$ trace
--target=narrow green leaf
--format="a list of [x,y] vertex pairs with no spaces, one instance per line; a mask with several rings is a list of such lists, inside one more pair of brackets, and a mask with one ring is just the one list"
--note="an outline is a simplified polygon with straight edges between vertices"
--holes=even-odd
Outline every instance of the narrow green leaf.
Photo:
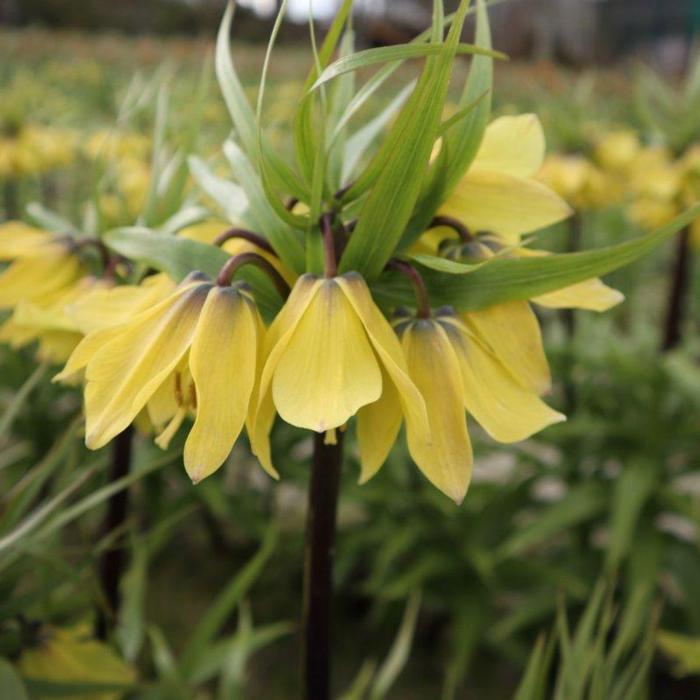
[[[474,310],[513,300],[525,300],[612,272],[633,263],[653,251],[700,215],[699,203],[663,227],[629,241],[611,246],[583,252],[523,258],[494,258],[479,266],[457,264],[444,266],[441,273],[424,267],[424,278],[428,287],[432,305],[436,307],[450,305],[461,311]],[[408,285],[394,273],[386,273],[373,289],[383,304],[412,305],[412,293]]]
[[[438,55],[445,50],[446,44],[439,43],[423,44],[409,43],[405,44],[367,49],[339,59],[326,68],[311,88],[312,91],[317,89],[334,78],[374,65]],[[500,52],[482,48],[471,44],[460,43],[454,50],[458,55],[464,55],[471,54],[506,59],[506,55]]]
[[[193,240],[153,232],[147,229],[137,228],[123,228],[110,231],[104,237],[105,244],[114,251],[130,259],[164,272],[178,282],[194,271],[202,272],[214,281],[223,266],[230,259],[230,255],[220,248]],[[247,282],[252,288],[261,313],[268,319],[276,314],[284,300],[280,298],[279,293],[264,272],[250,265],[241,268],[236,278]]]
[[0,697],[4,700],[29,700],[28,693],[22,680],[12,665],[6,659],[0,658]]
[[45,363],[41,363],[36,368],[23,384],[14,396],[0,418],[0,440],[4,439],[8,431],[31,393],[40,382],[45,375],[49,365]]
[[283,262],[291,269],[300,274],[304,272],[304,252],[299,233],[293,229],[278,216],[278,211],[274,209],[266,194],[265,189],[259,175],[248,158],[234,141],[228,140],[224,145],[224,153],[230,164],[232,169],[245,192],[249,203],[249,208],[247,215],[256,230],[267,238]]
[[258,551],[220,594],[196,626],[181,657],[181,667],[187,676],[190,670],[196,663],[201,654],[205,654],[207,647],[231,613],[240,602],[258,577],[263,567],[275,548],[277,540],[277,532],[274,526],[270,526]]
[[197,156],[191,156],[187,159],[191,175],[205,194],[215,201],[225,215],[228,221],[234,224],[241,222],[248,207],[248,201],[243,188],[214,174],[207,164]]
[[370,280],[377,278],[393,253],[418,199],[427,171],[431,153],[438,131],[457,44],[468,5],[468,0],[463,0],[442,52],[428,59],[413,95],[406,104],[375,161],[381,166],[380,174],[362,209],[358,225],[342,258],[340,266],[341,272],[355,270],[363,274]]
[[393,645],[384,663],[380,666],[370,692],[370,700],[382,700],[387,694],[404,668],[409,658],[420,606],[420,593],[414,592],[409,599],[400,628]]
[[201,271],[213,279],[231,256],[219,248],[193,240],[157,233],[145,228],[129,227],[110,230],[104,235],[104,242],[110,249],[131,260],[137,261],[166,273],[176,281],[180,281],[193,271]]
[[[240,141],[246,154],[257,164],[258,150],[257,124],[254,113],[250,105],[244,88],[236,72],[230,53],[229,40],[234,11],[234,2],[228,2],[217,36],[215,55],[215,70],[220,88]],[[263,149],[270,166],[270,176],[276,178],[275,185],[283,188],[291,195],[304,199],[308,198],[308,192],[303,187],[300,180],[286,164],[283,160],[263,139]]]

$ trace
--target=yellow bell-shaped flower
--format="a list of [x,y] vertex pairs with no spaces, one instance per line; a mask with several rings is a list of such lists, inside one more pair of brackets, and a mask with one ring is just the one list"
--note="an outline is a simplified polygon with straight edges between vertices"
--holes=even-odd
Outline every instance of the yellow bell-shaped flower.
[[373,302],[367,284],[356,272],[330,278],[320,278],[307,274],[298,279],[285,305],[268,330],[265,343],[264,360],[251,438],[254,451],[267,470],[274,473],[270,455],[269,434],[276,412],[289,424],[319,432],[332,431],[343,426],[363,407],[378,401],[381,397],[391,395],[419,440],[427,444],[430,440],[425,404],[416,386],[409,378],[398,339],[390,325]]
[[[409,423],[406,427],[409,452],[419,468],[434,485],[458,503],[465,497],[471,477],[473,459],[465,412],[469,412],[493,438],[501,442],[520,441],[549,425],[566,419],[542,402],[538,394],[548,380],[546,364],[536,347],[531,352],[534,358],[524,382],[517,376],[523,367],[516,364],[514,371],[472,332],[464,322],[451,313],[434,317],[414,319],[399,326],[409,375],[423,396],[429,416],[431,443],[417,440]],[[375,404],[360,412],[358,420],[358,437],[364,482],[374,475],[386,458],[401,425],[401,414],[391,396],[387,395]]]
[[86,444],[93,449],[99,449],[125,429],[153,398],[166,412],[160,414],[159,424],[167,417],[167,407],[176,406],[161,442],[166,442],[188,412],[194,413],[194,424],[187,439],[184,452],[185,467],[193,481],[198,482],[218,469],[227,458],[245,422],[256,379],[258,348],[262,341],[263,325],[253,300],[243,286],[220,287],[196,273],[189,276],[165,299],[125,322],[89,333],[77,347],[58,380],[69,379],[84,371],[85,380]]

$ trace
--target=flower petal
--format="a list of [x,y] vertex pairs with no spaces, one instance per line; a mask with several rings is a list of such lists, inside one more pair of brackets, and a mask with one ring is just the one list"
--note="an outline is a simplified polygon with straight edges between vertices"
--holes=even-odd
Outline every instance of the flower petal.
[[541,168],[545,154],[545,141],[544,132],[539,118],[533,113],[515,116],[504,116],[496,119],[488,125],[473,165],[475,169],[493,171],[523,177],[532,176]]
[[548,362],[544,350],[539,322],[527,301],[513,301],[476,311],[465,313],[462,318],[466,325],[488,348],[517,379],[524,387],[532,390],[539,394],[547,393],[551,387],[551,379]]
[[[530,301],[549,308],[577,308],[596,311],[605,311],[624,301],[624,294],[606,285],[599,278],[593,278],[570,286],[532,298]],[[518,248],[511,251],[515,257],[542,257],[552,254],[547,251],[527,248]]]
[[63,291],[67,286],[75,282],[84,272],[79,260],[74,256],[59,248],[50,250],[41,256],[32,258],[21,258],[12,263],[7,269],[0,274],[0,308],[10,308],[22,301],[40,301],[47,303],[53,300],[52,296]]
[[410,454],[424,475],[438,488],[458,503],[464,499],[471,478],[473,459],[464,406],[463,388],[456,379],[459,375],[459,363],[444,330],[434,321],[417,321],[403,334],[403,346],[410,375],[424,398],[428,413],[433,445],[427,446],[421,438],[417,439],[411,425],[407,424],[407,436]]
[[465,176],[454,191],[440,209],[441,214],[457,218],[473,231],[490,231],[504,237],[508,243],[517,243],[520,235],[537,230],[558,222],[571,215],[572,210],[561,198],[546,186],[534,180],[507,174],[472,168]]
[[214,287],[209,293],[201,313],[189,355],[190,370],[196,387],[197,405],[196,419],[185,444],[184,459],[186,470],[193,482],[197,483],[218,469],[229,455],[243,427],[255,383],[257,355],[257,323],[254,310],[235,288]]
[[475,337],[471,336],[465,327],[457,321],[443,323],[458,359],[464,386],[464,401],[467,410],[496,441],[507,443],[521,441],[548,426],[566,420],[565,416],[549,408],[534,391],[523,388],[494,355],[484,348]]
[[111,339],[92,356],[86,368],[87,385],[85,390],[86,416],[86,442],[91,449],[98,449],[126,428],[178,364],[191,344],[199,315],[210,285],[201,283],[186,286],[153,310],[146,312],[130,323],[103,331],[97,333],[111,334]]
[[425,403],[420,392],[410,377],[399,339],[394,331],[374,302],[367,286],[362,277],[356,273],[349,273],[337,278],[337,282],[352,305],[361,321],[383,368],[398,392],[398,397],[406,422],[410,426],[415,441],[421,440],[427,447],[431,444],[430,426]]
[[0,225],[0,260],[6,261],[25,256],[45,253],[47,245],[51,244],[54,237],[49,233],[27,225],[19,221],[10,221]]
[[397,390],[390,378],[386,375],[386,370],[382,368],[383,391],[379,400],[360,409],[357,415],[357,437],[360,456],[361,472],[359,483],[364,484],[377,473],[386,460],[392,447],[396,441],[402,422],[402,407]]
[[274,403],[280,416],[290,424],[320,432],[339,427],[348,421],[361,407],[377,400],[381,394],[382,384],[379,365],[358,315],[335,280],[324,280],[297,324],[275,370],[272,385]]

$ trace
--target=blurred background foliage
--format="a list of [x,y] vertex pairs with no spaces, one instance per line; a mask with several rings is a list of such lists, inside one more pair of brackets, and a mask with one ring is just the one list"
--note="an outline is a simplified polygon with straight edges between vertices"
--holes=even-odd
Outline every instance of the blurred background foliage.
[[[352,447],[344,471],[337,556],[335,616],[337,698],[387,698],[644,699],[700,697],[700,334],[700,277],[697,256],[685,245],[685,306],[675,342],[669,343],[667,309],[680,269],[673,245],[608,281],[626,294],[627,303],[604,315],[547,311],[541,317],[555,381],[551,403],[570,419],[522,444],[498,447],[477,431],[475,483],[459,508],[424,483],[400,446],[369,485],[357,487],[358,469]],[[2,346],[0,361],[0,698],[287,699],[297,683],[294,668],[301,573],[309,439],[280,425],[273,436],[284,480],[271,484],[244,446],[235,449],[223,470],[193,489],[181,465],[182,435],[165,453],[137,436],[132,471],[117,482],[109,481],[110,449],[91,454],[82,446],[79,393],[49,384],[55,367],[36,364],[31,348],[18,353]],[[231,128],[215,85],[202,80],[210,72],[210,40],[4,28],[0,32],[0,172],[3,218],[28,215],[38,221],[95,228],[134,223],[150,188],[154,128],[172,151],[191,149],[220,170],[219,146]],[[516,60],[498,67],[495,95],[496,113],[538,112],[552,152],[604,168],[602,142],[622,130],[647,146],[666,146],[672,163],[700,143],[700,72],[686,43],[680,78],[627,60],[584,71],[547,60]],[[551,250],[607,245],[643,232],[645,223],[622,197],[586,197],[574,186],[575,218],[540,235]],[[286,120],[293,111],[310,58],[306,45],[289,42],[275,53],[265,117],[275,147],[288,148]],[[63,0],[1,5],[5,17],[94,27],[113,20],[93,17],[106,3],[83,4],[73,20]],[[197,31],[190,4],[150,3],[148,29]],[[253,98],[264,50],[239,28],[244,40],[234,42],[234,55]],[[101,568],[106,553],[117,549],[126,565],[116,617],[105,597]],[[105,529],[106,503],[129,489],[128,519],[116,530]],[[188,178],[178,197],[216,208]],[[217,23],[221,6],[202,3],[202,29]],[[167,85],[167,125],[158,124],[157,103]],[[195,108],[202,110],[195,148],[188,140]],[[389,90],[364,109],[376,113],[396,94]],[[402,80],[414,74],[410,66],[399,71]],[[130,3],[137,14],[146,3]]]

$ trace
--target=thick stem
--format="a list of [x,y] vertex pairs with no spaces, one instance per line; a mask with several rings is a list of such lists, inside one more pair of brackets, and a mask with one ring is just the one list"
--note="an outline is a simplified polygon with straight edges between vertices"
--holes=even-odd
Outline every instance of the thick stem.
[[663,352],[668,352],[680,344],[682,337],[682,327],[687,305],[687,299],[690,279],[691,250],[689,245],[690,239],[690,231],[687,227],[681,234],[678,240],[675,259],[673,265],[671,289],[666,313],[663,339],[661,348]]
[[309,490],[304,571],[304,590],[302,620],[303,641],[302,648],[303,700],[330,700],[330,664],[333,555],[336,526],[336,517],[343,449],[343,434],[337,431],[337,444],[326,444],[325,434],[315,434],[314,439],[314,453]]
[[[99,564],[99,579],[107,607],[106,613],[100,612],[97,623],[97,636],[101,639],[106,639],[109,621],[117,617],[120,605],[120,585],[126,562],[126,551],[120,543],[114,543],[103,555]],[[131,462],[133,429],[131,426],[115,438],[112,448],[112,463],[108,481],[113,483],[129,474]],[[129,489],[121,489],[109,499],[100,534],[101,540],[122,527],[127,519],[129,504]]]

